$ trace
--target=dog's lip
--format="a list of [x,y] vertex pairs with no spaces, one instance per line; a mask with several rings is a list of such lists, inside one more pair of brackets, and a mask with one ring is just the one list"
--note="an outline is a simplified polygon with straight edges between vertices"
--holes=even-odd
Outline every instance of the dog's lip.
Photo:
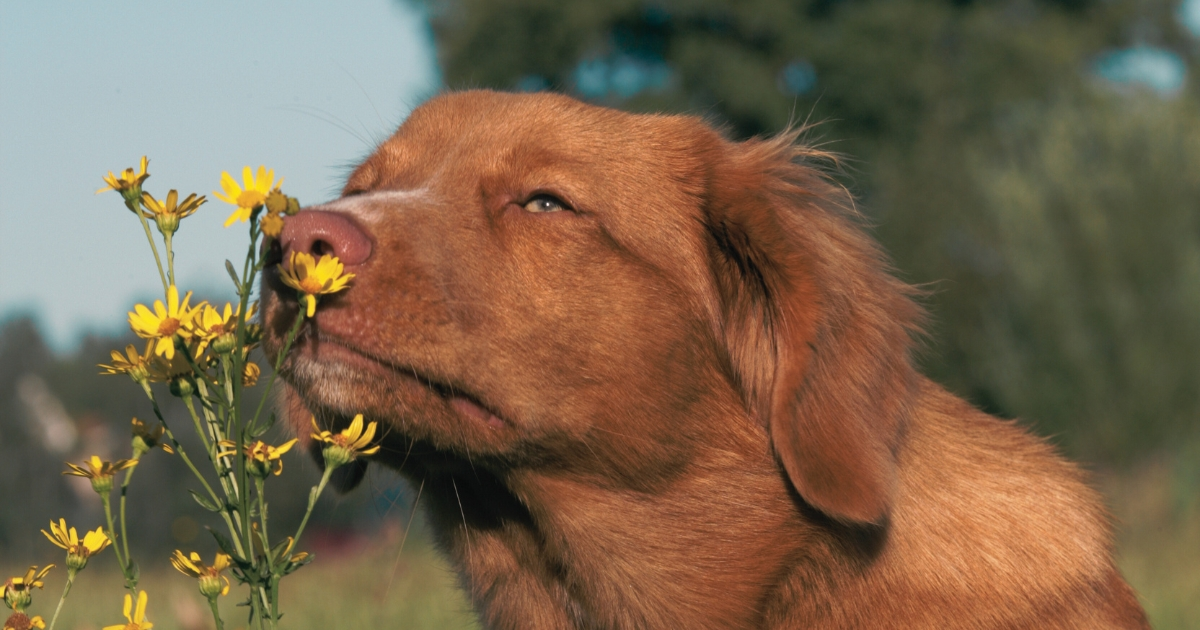
[[451,384],[448,379],[440,378],[410,366],[397,364],[377,356],[343,339],[337,335],[322,332],[317,334],[317,341],[323,346],[331,346],[346,354],[356,357],[360,363],[369,369],[380,370],[390,375],[412,382],[433,393],[445,401],[452,410],[459,414],[486,425],[493,429],[501,429],[509,424],[502,416],[480,401],[480,397],[456,383]]

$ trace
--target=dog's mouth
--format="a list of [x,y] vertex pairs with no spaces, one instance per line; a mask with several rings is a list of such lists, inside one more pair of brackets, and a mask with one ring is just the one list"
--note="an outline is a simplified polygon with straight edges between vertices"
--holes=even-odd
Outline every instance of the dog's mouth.
[[[306,389],[307,398],[335,403],[324,407],[336,426],[360,411],[352,408],[352,401],[345,400],[344,392],[332,391],[345,386],[341,381],[348,375],[355,380],[365,377],[386,384],[397,397],[424,399],[423,407],[438,406],[468,422],[478,424],[497,432],[512,425],[479,395],[457,381],[410,366],[395,363],[357,346],[334,333],[307,327],[298,338],[282,371],[285,377]],[[343,379],[321,379],[319,372],[341,374]]]

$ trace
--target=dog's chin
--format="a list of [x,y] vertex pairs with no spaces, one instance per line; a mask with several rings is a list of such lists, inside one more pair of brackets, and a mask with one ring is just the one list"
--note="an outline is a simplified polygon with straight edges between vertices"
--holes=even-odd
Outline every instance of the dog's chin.
[[[516,427],[486,408],[471,394],[423,375],[417,370],[399,369],[336,342],[323,342],[318,346],[302,343],[289,356],[280,373],[322,429],[337,431],[347,427],[355,415],[363,414],[366,420],[379,422],[380,453],[370,459],[398,469],[422,461],[427,469],[457,468],[456,461],[502,454],[517,436]],[[292,419],[293,426],[302,432],[309,429],[309,415]]]

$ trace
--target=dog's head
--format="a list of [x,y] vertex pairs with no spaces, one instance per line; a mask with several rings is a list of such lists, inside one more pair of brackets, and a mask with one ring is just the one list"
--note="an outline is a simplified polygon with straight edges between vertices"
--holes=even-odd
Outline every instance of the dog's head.
[[[887,274],[879,251],[855,224],[846,195],[808,164],[817,153],[795,146],[794,136],[732,143],[696,118],[626,114],[557,96],[466,92],[437,97],[421,107],[349,177],[341,198],[290,217],[279,242],[282,252],[336,253],[356,276],[350,290],[325,300],[283,366],[293,422],[304,430],[311,414],[332,427],[359,413],[379,422],[385,435],[380,458],[393,465],[450,466],[461,460],[496,469],[554,469],[591,476],[596,483],[645,488],[666,480],[718,443],[753,449],[771,447],[801,498],[830,515],[850,522],[878,522],[886,516],[894,480],[894,456],[915,377],[909,362],[910,333],[919,314],[904,286]],[[266,350],[276,352],[297,311],[293,293],[268,272],[263,289]],[[712,423],[712,407],[725,405],[724,423]]]

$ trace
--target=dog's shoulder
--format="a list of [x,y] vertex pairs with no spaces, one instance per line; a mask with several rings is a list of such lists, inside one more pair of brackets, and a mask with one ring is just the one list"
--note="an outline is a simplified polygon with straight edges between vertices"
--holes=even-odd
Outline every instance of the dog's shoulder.
[[[788,627],[789,619],[823,619],[814,628],[1148,628],[1136,598],[1112,563],[1111,519],[1083,470],[1060,455],[1052,445],[1015,422],[985,414],[927,380],[899,451],[896,499],[871,561],[816,575],[801,568],[788,583],[791,614],[777,614],[775,627]],[[806,603],[825,601],[817,610]]]

